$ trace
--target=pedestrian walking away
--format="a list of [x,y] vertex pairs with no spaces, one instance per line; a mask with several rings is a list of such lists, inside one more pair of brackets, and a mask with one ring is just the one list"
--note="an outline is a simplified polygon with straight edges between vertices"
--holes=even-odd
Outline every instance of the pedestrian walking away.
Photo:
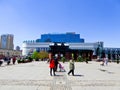
[[58,60],[55,56],[54,58],[55,64],[55,72],[57,72],[58,64]]
[[15,55],[12,59],[13,64],[15,64],[16,60],[16,59]]

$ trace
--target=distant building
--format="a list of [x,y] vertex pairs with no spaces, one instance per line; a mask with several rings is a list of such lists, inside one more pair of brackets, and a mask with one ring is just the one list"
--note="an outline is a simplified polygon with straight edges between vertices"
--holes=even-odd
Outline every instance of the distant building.
[[14,49],[14,45],[13,42],[14,36],[11,34],[4,34],[0,36],[0,40],[1,44],[0,46],[2,46],[0,48],[5,49],[13,50]]
[[11,56],[9,57],[16,56],[22,56],[22,51],[20,50],[21,51],[13,50],[1,49],[0,50],[0,58],[6,56]]
[[75,32],[68,32],[65,34],[43,34],[41,35],[41,39],[37,39],[36,42],[57,42],[66,43],[64,42],[71,43],[84,43],[84,39],[80,38],[80,34],[75,34]]
[[67,58],[67,59],[71,59],[69,58],[74,57],[74,59],[77,59],[78,56],[80,56],[84,59],[86,59],[86,58],[90,60],[92,60],[94,58],[102,58],[106,56],[110,59],[114,59],[114,60],[118,58],[119,55],[120,57],[120,48],[108,48],[104,47],[104,43],[100,41],[101,42],[98,42],[86,43],[84,39],[80,37],[80,34],[76,34],[72,32],[73,33],[59,34],[43,34],[42,33],[41,38],[40,38],[36,40],[24,41],[23,44],[22,49],[23,47],[22,55],[26,55],[24,56],[30,55],[35,51],[39,52],[41,51],[45,51],[50,53],[50,55],[59,57],[63,56]]
[[21,56],[22,54],[22,50],[21,52],[19,46],[17,49],[19,50],[14,50],[14,43],[13,45],[14,40],[14,36],[11,34],[4,34],[0,36],[0,58],[4,57],[5,56],[11,56],[9,57],[14,56]]
[[16,50],[19,51],[20,51],[20,47],[18,46],[16,46]]
[[99,42],[91,43],[87,43],[83,42],[86,41],[82,38],[80,38],[80,34],[73,33],[69,32],[70,33],[60,34],[42,34],[40,39],[38,39],[35,41],[36,40],[24,41],[23,44],[23,48],[22,46],[23,50],[22,55],[28,55],[32,53],[32,52],[36,50],[36,51],[40,52],[38,51],[46,51],[50,53],[52,53],[53,57],[55,55],[59,56],[63,56],[69,59],[70,57],[71,59],[71,54],[75,54],[74,55],[75,60],[78,56],[80,53],[80,55],[86,57],[84,56],[89,56],[89,58],[92,58],[93,53],[96,53],[96,50],[98,46],[99,46],[103,47],[103,43],[102,42],[98,43]]

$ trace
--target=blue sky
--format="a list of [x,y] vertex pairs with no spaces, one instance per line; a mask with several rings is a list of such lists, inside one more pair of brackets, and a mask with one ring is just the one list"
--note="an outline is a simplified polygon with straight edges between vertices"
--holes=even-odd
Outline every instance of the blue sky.
[[0,0],[0,35],[3,34],[13,34],[14,36],[14,43],[16,47],[17,45],[21,47],[24,40],[34,40],[41,37],[40,36],[41,34],[50,33],[58,33],[75,32],[80,34],[81,38],[85,38],[85,42],[92,42],[103,41],[105,47],[120,47],[120,19],[120,0]]

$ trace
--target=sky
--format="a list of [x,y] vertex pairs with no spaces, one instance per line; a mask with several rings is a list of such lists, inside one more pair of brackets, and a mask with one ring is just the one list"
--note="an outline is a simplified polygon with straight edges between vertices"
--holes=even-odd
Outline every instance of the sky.
[[41,34],[55,33],[59,33],[74,32],[81,35],[80,36],[80,37],[85,39],[85,42],[89,42],[93,43],[94,42],[103,41],[104,43],[104,47],[115,47],[120,48],[120,0],[0,0],[0,35],[5,34],[13,34],[14,36],[14,47],[18,46],[22,47],[22,45],[23,41],[28,40],[35,40],[41,37]]

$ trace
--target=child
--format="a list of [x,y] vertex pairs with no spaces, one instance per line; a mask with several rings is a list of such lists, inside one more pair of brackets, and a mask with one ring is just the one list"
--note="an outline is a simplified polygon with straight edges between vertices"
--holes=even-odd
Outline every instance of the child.
[[60,72],[63,71],[65,71],[64,67],[60,64],[62,63],[59,63],[59,66]]

